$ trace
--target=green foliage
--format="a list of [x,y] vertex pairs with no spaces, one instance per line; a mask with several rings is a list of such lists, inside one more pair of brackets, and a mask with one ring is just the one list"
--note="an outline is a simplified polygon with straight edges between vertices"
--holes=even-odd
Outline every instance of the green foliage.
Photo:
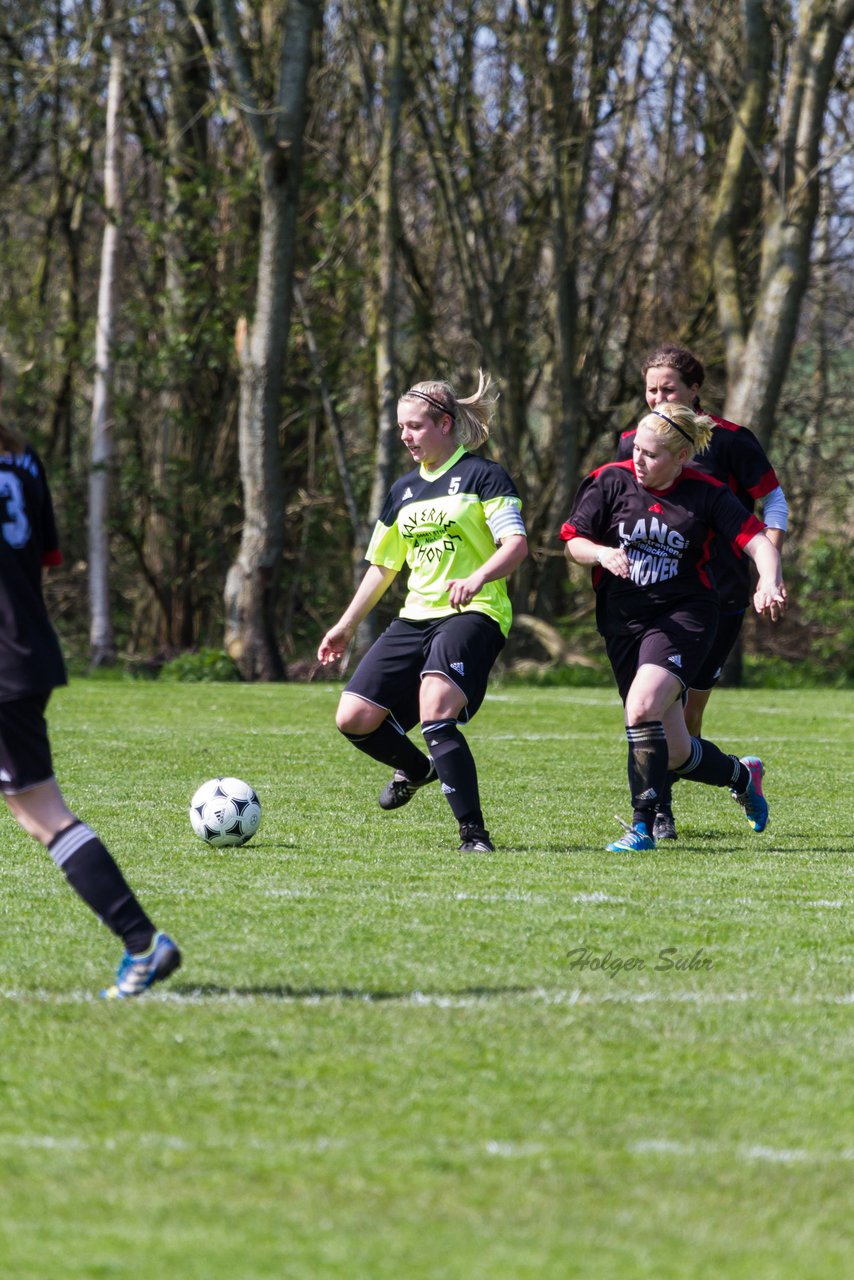
[[607,661],[603,660],[592,666],[578,664],[552,665],[545,665],[535,670],[527,666],[521,671],[508,670],[502,673],[499,682],[511,687],[528,686],[535,688],[605,688],[613,687],[613,675]]
[[790,689],[851,688],[854,683],[854,674],[849,663],[843,667],[835,664],[827,666],[807,658],[795,661],[790,658],[771,654],[744,655],[742,662],[742,687],[746,689],[762,689],[773,690]]
[[[850,790],[837,783],[851,765],[850,702],[830,693],[716,693],[706,717],[709,734],[727,749],[765,756],[771,827],[756,837],[726,792],[681,782],[676,795],[680,842],[639,858],[603,854],[626,802],[623,720],[613,691],[498,688],[467,731],[481,772],[483,802],[497,853],[460,857],[448,808],[438,789],[428,789],[397,815],[375,804],[386,772],[349,747],[333,729],[339,685],[210,687],[85,681],[58,692],[50,705],[56,769],[70,804],[105,837],[155,920],[182,944],[184,968],[139,1001],[103,1005],[93,994],[110,980],[120,949],[66,887],[55,867],[7,817],[0,871],[0,990],[3,1002],[3,1209],[0,1242],[4,1276],[80,1280],[145,1272],[198,1280],[589,1280],[829,1280],[850,1271],[851,1095]],[[254,784],[265,808],[259,834],[241,850],[212,851],[191,833],[186,806],[201,780],[228,771]]]
[[221,650],[204,648],[195,652],[182,654],[164,664],[161,669],[159,677],[161,681],[185,683],[238,682],[242,679],[239,670],[227,653]]
[[836,533],[820,535],[805,548],[798,559],[796,588],[799,616],[811,632],[811,650],[817,660],[827,666],[836,666],[840,675],[849,680],[854,679],[854,616],[851,605],[854,598],[854,564],[850,543]]

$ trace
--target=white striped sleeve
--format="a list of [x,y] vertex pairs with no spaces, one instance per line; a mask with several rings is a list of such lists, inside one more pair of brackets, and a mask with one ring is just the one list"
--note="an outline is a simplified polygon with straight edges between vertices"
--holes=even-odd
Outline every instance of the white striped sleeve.
[[526,528],[520,512],[521,500],[517,498],[504,498],[497,504],[489,503],[487,507],[487,522],[496,544],[511,536],[526,536]]

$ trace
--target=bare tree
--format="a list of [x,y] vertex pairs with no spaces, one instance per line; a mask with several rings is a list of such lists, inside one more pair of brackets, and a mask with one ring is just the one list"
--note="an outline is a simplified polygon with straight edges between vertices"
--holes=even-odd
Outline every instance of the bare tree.
[[274,615],[284,538],[284,493],[279,442],[282,386],[290,324],[297,230],[297,207],[303,163],[303,142],[308,110],[309,75],[314,51],[315,34],[322,14],[322,0],[289,0],[279,38],[278,60],[272,104],[265,103],[262,68],[254,67],[248,43],[242,34],[236,0],[216,0],[216,10],[237,101],[255,148],[260,168],[260,230],[254,315],[240,344],[241,384],[239,419],[240,469],[244,500],[244,520],[239,551],[228,573],[225,588],[225,644],[246,679],[277,680],[286,674],[275,635]]
[[104,206],[106,219],[102,244],[96,334],[94,391],[92,409],[89,487],[89,580],[90,602],[90,658],[93,666],[111,665],[115,660],[116,650],[110,605],[109,578],[109,506],[111,470],[113,451],[113,426],[110,407],[110,388],[112,372],[112,336],[114,319],[121,202],[121,172],[122,150],[121,107],[124,67],[124,45],[120,34],[115,29],[112,36],[106,122],[104,177]]
[[[783,86],[779,126],[773,151],[761,149],[761,133],[774,104],[770,99],[772,79],[769,73],[772,45],[771,12],[764,0],[744,0],[744,73],[740,100],[734,105],[731,136],[717,192],[712,242],[715,286],[724,341],[728,384],[726,414],[749,425],[767,445],[791,354],[809,275],[811,250],[819,207],[822,169],[834,163],[834,156],[822,155],[823,126],[840,50],[854,20],[854,0],[801,0],[795,37],[786,53],[777,78]],[[745,285],[745,256],[738,236],[745,222],[742,213],[748,169],[759,167],[763,181],[763,204],[758,231],[759,271],[755,290]]]
[[396,456],[397,434],[396,401],[400,389],[396,385],[396,348],[398,281],[399,223],[397,181],[397,158],[400,141],[400,123],[403,95],[403,37],[405,0],[392,0],[389,10],[389,28],[386,61],[385,107],[380,157],[378,196],[380,269],[376,358],[376,380],[379,415],[374,473],[368,517],[369,528],[376,521],[391,480]]

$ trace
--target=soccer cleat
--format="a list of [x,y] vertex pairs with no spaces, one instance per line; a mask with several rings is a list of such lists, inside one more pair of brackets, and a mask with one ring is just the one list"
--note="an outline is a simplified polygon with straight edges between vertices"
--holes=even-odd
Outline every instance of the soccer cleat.
[[657,811],[654,818],[652,835],[656,841],[663,840],[677,840],[677,834],[674,817],[671,812],[663,811]]
[[655,838],[650,835],[647,825],[640,821],[634,826],[629,826],[617,818],[624,828],[624,836],[605,847],[607,852],[637,852],[654,850],[656,846]]
[[461,824],[460,829],[461,842],[459,846],[459,851],[466,852],[494,852],[494,846],[491,841],[488,831],[474,824]]
[[380,807],[387,811],[399,808],[408,803],[417,790],[426,785],[437,780],[437,775],[431,758],[428,774],[422,779],[413,781],[401,770],[396,770],[392,778],[380,794],[379,801]]
[[746,756],[739,761],[746,766],[749,774],[749,781],[746,789],[741,795],[731,790],[734,799],[744,810],[748,821],[755,832],[762,832],[767,825],[769,813],[767,803],[762,790],[762,780],[764,773],[764,765],[758,757]]
[[102,997],[108,999],[128,998],[140,995],[155,983],[165,979],[178,968],[181,962],[181,954],[176,944],[165,934],[157,932],[148,951],[142,955],[132,955],[126,952],[120,963],[115,984],[101,992]]

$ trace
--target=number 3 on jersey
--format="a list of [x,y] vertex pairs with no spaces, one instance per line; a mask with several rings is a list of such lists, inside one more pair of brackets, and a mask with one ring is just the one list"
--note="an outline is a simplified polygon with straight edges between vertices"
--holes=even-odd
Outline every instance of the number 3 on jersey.
[[3,536],[8,544],[15,548],[23,547],[29,540],[31,529],[25,508],[23,489],[20,479],[14,472],[2,471],[0,475],[0,510],[5,517],[0,525]]

